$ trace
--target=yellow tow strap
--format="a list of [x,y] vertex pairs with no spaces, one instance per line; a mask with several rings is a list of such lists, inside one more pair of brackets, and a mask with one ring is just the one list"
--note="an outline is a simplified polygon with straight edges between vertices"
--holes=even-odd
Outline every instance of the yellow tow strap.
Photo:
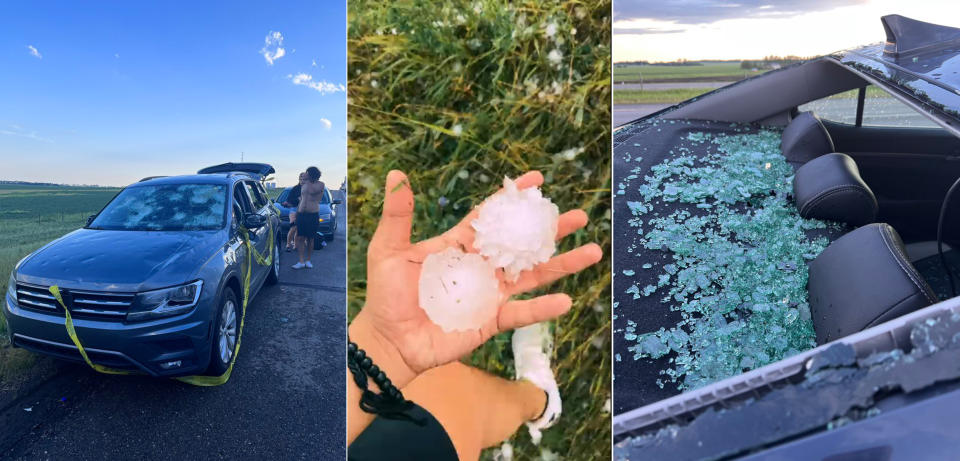
[[[248,304],[252,264],[254,259],[261,265],[267,266],[271,265],[275,256],[274,251],[274,232],[271,223],[268,239],[269,254],[266,258],[256,250],[251,243],[247,229],[243,227],[239,228],[244,244],[252,258],[247,258],[248,263],[244,277],[244,284],[241,316],[237,340],[231,362],[226,372],[219,376],[196,375],[173,378],[180,381],[197,386],[217,386],[226,383],[229,379],[238,354],[241,341],[247,305]],[[120,375],[128,375],[138,373],[133,371],[115,369],[94,363],[90,360],[76,333],[70,312],[63,300],[58,286],[54,285],[48,288],[50,292],[64,309],[65,315],[65,325],[68,335],[78,350],[85,362],[92,368],[100,373]]]

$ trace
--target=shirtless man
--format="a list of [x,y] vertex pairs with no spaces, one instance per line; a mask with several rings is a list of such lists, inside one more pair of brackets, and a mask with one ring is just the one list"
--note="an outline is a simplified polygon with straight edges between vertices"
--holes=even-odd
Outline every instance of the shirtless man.
[[310,259],[319,224],[319,205],[325,186],[323,182],[319,181],[321,174],[318,168],[311,166],[306,170],[307,180],[301,187],[301,199],[297,211],[296,222],[297,229],[296,246],[299,256],[299,263],[292,265],[293,269],[312,268],[313,266]]

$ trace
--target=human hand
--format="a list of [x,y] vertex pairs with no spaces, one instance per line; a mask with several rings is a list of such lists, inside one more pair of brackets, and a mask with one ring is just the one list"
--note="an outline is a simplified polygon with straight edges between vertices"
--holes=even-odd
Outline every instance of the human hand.
[[[509,297],[530,291],[597,263],[602,257],[602,250],[597,244],[589,244],[553,257],[549,261],[522,273],[516,282],[507,282],[501,269],[497,270],[502,300],[496,316],[475,330],[445,332],[430,320],[419,304],[418,284],[423,261],[430,254],[452,247],[473,253],[474,230],[470,224],[479,214],[476,208],[455,226],[439,236],[413,244],[410,239],[414,207],[414,196],[406,176],[398,171],[391,171],[387,176],[386,193],[381,220],[369,245],[367,255],[367,291],[366,304],[350,326],[351,337],[383,368],[398,387],[425,370],[453,361],[470,352],[498,333],[554,318],[567,312],[573,303],[570,297],[559,292],[527,300],[513,300]],[[559,216],[557,240],[587,225],[588,216],[582,210],[571,210]],[[517,178],[516,183],[519,188],[535,187],[543,184],[543,176],[536,170]],[[385,366],[385,362],[400,362],[393,366]]]

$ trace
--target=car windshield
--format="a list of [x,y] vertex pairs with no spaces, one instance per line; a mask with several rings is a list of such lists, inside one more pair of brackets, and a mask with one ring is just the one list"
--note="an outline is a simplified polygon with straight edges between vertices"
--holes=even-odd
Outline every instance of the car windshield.
[[225,217],[226,189],[224,185],[212,184],[173,184],[169,185],[146,185],[129,187],[120,192],[96,217],[88,227],[92,229],[121,230],[180,231],[187,230],[214,230],[223,227]]

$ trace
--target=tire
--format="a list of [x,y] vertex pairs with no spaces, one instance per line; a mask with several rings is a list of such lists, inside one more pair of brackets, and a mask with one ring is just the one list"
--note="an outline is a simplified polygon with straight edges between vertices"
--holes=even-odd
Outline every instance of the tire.
[[314,251],[318,251],[324,249],[326,244],[326,241],[324,237],[317,235],[319,236],[315,237],[314,244]]
[[266,279],[265,282],[266,285],[276,285],[279,281],[280,265],[280,248],[279,235],[274,239],[275,241],[273,259],[271,267]]
[[[234,353],[235,342],[238,338],[241,312],[242,307],[236,295],[232,289],[226,288],[220,302],[214,322],[214,327],[211,342],[211,356],[210,363],[205,374],[212,376],[219,376],[225,373],[229,367]],[[229,324],[230,318],[228,310],[232,307],[233,313],[233,340],[234,344],[230,344],[229,333],[230,327],[222,328],[225,322]],[[228,347],[229,354],[225,357],[221,352],[224,345]]]

